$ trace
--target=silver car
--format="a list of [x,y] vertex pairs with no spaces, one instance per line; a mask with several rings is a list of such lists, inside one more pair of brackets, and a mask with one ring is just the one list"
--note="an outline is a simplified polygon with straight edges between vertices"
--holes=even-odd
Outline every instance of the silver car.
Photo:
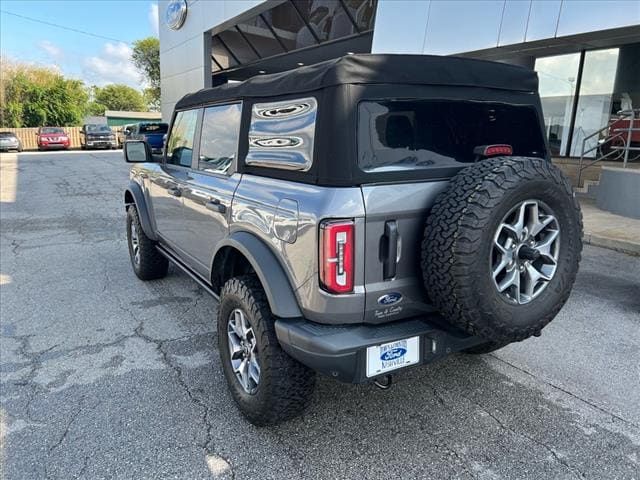
[[21,140],[12,132],[0,132],[0,151],[7,151],[14,150],[21,153],[23,149]]
[[312,397],[316,372],[350,383],[372,382],[385,389],[392,384],[392,376],[410,367],[427,364],[455,352],[484,353],[538,334],[555,317],[570,293],[581,257],[582,219],[567,179],[550,163],[535,72],[516,66],[461,58],[400,55],[350,55],[339,59],[189,94],[176,104],[163,155],[154,155],[145,141],[126,141],[124,158],[133,164],[124,197],[129,252],[134,272],[142,281],[164,277],[171,261],[218,299],[217,338],[224,374],[239,409],[255,425],[275,424],[302,412]]

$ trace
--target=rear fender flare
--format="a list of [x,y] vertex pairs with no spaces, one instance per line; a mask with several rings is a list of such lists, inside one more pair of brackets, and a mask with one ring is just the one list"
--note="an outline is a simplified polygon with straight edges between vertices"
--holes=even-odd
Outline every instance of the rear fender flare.
[[152,225],[143,191],[139,184],[132,180],[131,180],[125,192],[124,200],[127,208],[131,205],[134,204],[138,213],[141,225],[145,235],[154,241],[158,240]]
[[239,251],[248,261],[257,275],[265,291],[272,313],[276,316],[282,318],[298,318],[302,316],[294,291],[289,280],[275,254],[256,236],[247,232],[235,232],[218,244],[213,258],[214,262],[217,254],[223,247],[232,247]]

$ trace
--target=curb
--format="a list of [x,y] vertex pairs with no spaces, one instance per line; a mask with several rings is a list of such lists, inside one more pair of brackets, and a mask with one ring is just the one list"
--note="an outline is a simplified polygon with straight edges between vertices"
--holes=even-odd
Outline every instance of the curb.
[[596,234],[584,233],[583,238],[583,243],[605,248],[634,256],[640,256],[640,243],[616,239]]

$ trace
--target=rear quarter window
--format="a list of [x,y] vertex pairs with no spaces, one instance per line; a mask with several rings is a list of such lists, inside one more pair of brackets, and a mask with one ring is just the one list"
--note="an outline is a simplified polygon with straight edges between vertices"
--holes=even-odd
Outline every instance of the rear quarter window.
[[515,105],[493,102],[453,100],[385,100],[360,102],[358,108],[358,165],[364,172],[386,172],[439,167],[458,166],[476,161],[474,148],[481,145],[506,144],[513,146],[513,155],[540,157],[545,157],[545,145],[535,107],[527,105]]
[[311,168],[313,161],[314,142],[318,105],[316,99],[312,97],[266,103],[255,103],[252,108],[248,151],[245,160],[246,165],[290,170],[307,171]]

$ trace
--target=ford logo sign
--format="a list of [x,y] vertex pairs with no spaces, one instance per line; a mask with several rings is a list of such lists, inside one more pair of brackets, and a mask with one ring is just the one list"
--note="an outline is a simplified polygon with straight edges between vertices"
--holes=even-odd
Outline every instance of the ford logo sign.
[[173,30],[177,30],[181,28],[185,21],[187,14],[188,6],[186,0],[171,0],[167,5],[165,13],[165,23],[169,28]]
[[388,350],[381,355],[380,358],[383,361],[389,361],[400,358],[400,357],[404,356],[407,352],[408,351],[404,348],[400,347],[398,347]]
[[402,299],[402,295],[399,293],[393,292],[395,293],[390,293],[382,296],[377,300],[380,305],[389,306],[389,305],[393,305],[400,302]]

